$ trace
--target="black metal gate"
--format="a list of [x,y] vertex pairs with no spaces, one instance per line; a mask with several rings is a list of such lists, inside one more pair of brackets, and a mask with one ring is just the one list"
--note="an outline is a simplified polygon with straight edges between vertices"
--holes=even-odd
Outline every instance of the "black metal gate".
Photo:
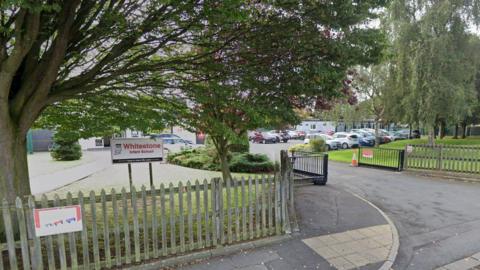
[[379,148],[358,148],[358,165],[361,166],[380,167],[378,168],[390,169],[400,171],[403,169],[404,157],[404,150],[395,149]]
[[316,153],[298,152],[294,152],[290,158],[292,163],[293,172],[295,180],[311,180],[315,184],[321,185],[325,185],[327,181],[328,175],[328,153]]

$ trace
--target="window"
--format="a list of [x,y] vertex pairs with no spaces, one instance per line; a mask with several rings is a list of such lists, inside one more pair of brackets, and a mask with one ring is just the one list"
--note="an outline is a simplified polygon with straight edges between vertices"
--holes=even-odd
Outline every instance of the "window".
[[101,139],[95,139],[95,146],[103,146],[103,140]]
[[316,128],[316,124],[311,124],[310,127],[311,130],[315,130]]

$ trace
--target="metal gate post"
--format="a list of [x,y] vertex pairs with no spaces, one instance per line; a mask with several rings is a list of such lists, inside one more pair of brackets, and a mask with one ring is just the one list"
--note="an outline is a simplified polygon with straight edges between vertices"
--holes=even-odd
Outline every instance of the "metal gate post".
[[405,150],[400,150],[399,154],[398,167],[398,171],[402,171],[403,169],[405,157]]
[[324,153],[323,160],[323,173],[324,181],[327,181],[328,179],[328,161],[329,157],[327,152],[325,155]]

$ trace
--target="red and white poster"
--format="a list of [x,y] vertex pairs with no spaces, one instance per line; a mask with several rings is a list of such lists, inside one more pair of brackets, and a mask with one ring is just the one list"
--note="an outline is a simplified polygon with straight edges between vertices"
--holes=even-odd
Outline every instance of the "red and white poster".
[[362,157],[367,158],[373,158],[374,154],[373,155],[373,150],[371,149],[362,149]]
[[78,205],[71,206],[59,207],[52,208],[48,208],[34,209],[34,218],[35,232],[37,237],[52,235],[71,232],[82,231],[82,220],[81,207]]

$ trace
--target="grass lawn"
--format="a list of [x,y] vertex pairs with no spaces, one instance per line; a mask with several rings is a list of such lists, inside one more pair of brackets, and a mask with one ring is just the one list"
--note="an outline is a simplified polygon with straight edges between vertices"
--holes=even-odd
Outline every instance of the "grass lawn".
[[354,152],[357,153],[358,153],[358,149],[347,149],[345,150],[339,150],[331,151],[328,153],[329,157],[329,160],[347,163],[351,163],[352,157]]
[[[351,163],[353,152],[358,153],[358,149],[348,149],[344,150],[329,151],[329,160],[346,163]],[[480,137],[471,137],[464,139],[453,139],[450,137],[445,137],[447,138],[435,140],[437,144],[452,145],[480,145]],[[420,139],[402,140],[396,141],[386,144],[381,145],[380,148],[395,149],[405,149],[405,146],[409,144],[426,144],[428,140],[427,138],[422,138]],[[464,152],[460,152],[453,151],[449,152],[445,152],[444,154],[452,157],[456,157],[459,155],[465,156],[467,154]],[[454,167],[451,163],[454,161],[447,161],[446,159],[444,167]],[[474,152],[470,153],[469,151],[468,155],[472,155],[477,156]],[[424,154],[430,158],[427,152]],[[432,166],[436,166],[436,163],[431,165]]]
[[[480,137],[476,136],[478,137],[469,137],[465,139],[452,139],[452,137],[446,137],[443,139],[439,139],[435,140],[436,145],[437,144],[452,145],[480,145]],[[386,144],[381,145],[381,147],[385,148],[398,149],[404,149],[407,144],[425,144],[428,142],[428,138],[424,137],[420,139],[400,140],[396,141]]]

